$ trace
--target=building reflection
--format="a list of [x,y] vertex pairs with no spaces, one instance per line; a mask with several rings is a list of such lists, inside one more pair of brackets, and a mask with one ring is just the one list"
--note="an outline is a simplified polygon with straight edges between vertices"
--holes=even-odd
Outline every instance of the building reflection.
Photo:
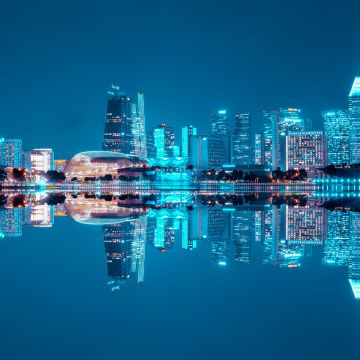
[[155,250],[171,256],[176,247],[184,252],[197,251],[207,252],[208,260],[216,266],[224,267],[238,263],[244,265],[255,264],[280,268],[296,269],[306,265],[306,258],[316,254],[323,266],[348,267],[348,279],[355,298],[360,299],[360,212],[342,211],[329,211],[313,202],[309,201],[301,206],[297,203],[289,205],[255,204],[244,204],[235,206],[230,204],[210,206],[195,201],[190,205],[165,203],[160,206],[149,206],[136,202],[124,203],[112,197],[97,197],[82,194],[75,196],[67,196],[64,203],[50,205],[36,198],[17,201],[29,205],[18,207],[16,201],[9,201],[0,211],[0,238],[15,238],[21,236],[23,225],[35,227],[52,227],[57,216],[69,216],[81,224],[98,225],[102,230],[109,287],[113,290],[119,289],[122,283],[130,282],[141,283],[145,281],[145,260],[146,246],[150,247],[147,251]]

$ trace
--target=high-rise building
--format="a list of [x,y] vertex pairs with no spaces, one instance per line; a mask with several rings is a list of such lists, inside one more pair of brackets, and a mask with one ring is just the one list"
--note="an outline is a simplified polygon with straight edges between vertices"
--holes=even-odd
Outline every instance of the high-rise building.
[[250,113],[237,113],[235,116],[235,124],[233,134],[233,163],[237,165],[250,165],[252,162],[251,139],[251,118]]
[[126,96],[123,92],[121,92],[118,86],[111,85],[113,86],[109,92],[110,97],[107,106],[107,112],[105,122],[103,150],[108,151],[119,152],[128,155],[135,155],[135,144],[133,131],[134,127],[133,123],[135,114],[134,116],[130,97]]
[[0,237],[17,237],[22,236],[23,208],[7,208],[0,212]]
[[241,263],[250,263],[251,257],[251,241],[254,225],[254,211],[243,211],[234,211],[232,221],[232,237],[235,250],[235,260]]
[[255,141],[254,156],[254,160],[256,165],[263,165],[264,163],[264,132],[258,132],[256,133],[255,134]]
[[163,123],[153,129],[153,137],[155,153],[155,157],[159,159],[160,158],[170,158],[174,156],[175,136],[174,128],[165,125],[167,124]]
[[181,149],[182,153],[182,157],[187,158],[189,157],[190,153],[190,149],[191,149],[190,145],[190,141],[191,137],[197,135],[197,128],[191,125],[187,125],[183,127],[182,128],[182,147]]
[[190,137],[190,148],[189,159],[188,163],[199,169],[206,169],[209,165],[209,139],[207,136],[195,135]]
[[350,163],[360,163],[360,77],[355,77],[351,90],[349,94],[348,104],[349,109],[349,113],[351,121],[350,146]]
[[263,138],[264,167],[269,170],[272,168],[272,127],[271,112],[265,111],[263,111],[263,121],[264,125]]
[[23,167],[22,154],[22,140],[18,139],[8,139],[0,138],[0,166],[8,167],[19,168]]
[[272,169],[275,170],[278,168],[285,169],[285,141],[286,135],[291,132],[299,132],[304,131],[304,120],[301,115],[301,110],[294,108],[289,108],[287,109],[281,109],[278,111],[273,112],[270,114],[272,125],[271,150],[272,154],[271,158],[272,164]]
[[213,113],[211,117],[212,124],[211,131],[211,135],[209,138],[209,166],[221,166],[226,163],[230,163],[232,159],[232,151],[228,117],[226,110],[220,110]]
[[25,164],[26,168],[30,170],[32,174],[41,174],[54,169],[54,153],[52,149],[48,148],[40,148],[38,149],[34,149],[26,152],[25,157]]
[[348,275],[350,284],[352,288],[355,299],[360,299],[360,214],[356,212],[352,212],[350,215],[350,250],[349,269],[349,273]]
[[326,111],[321,114],[324,120],[324,129],[327,142],[327,163],[336,165],[349,164],[350,162],[350,137],[351,123],[349,114],[347,111],[339,110],[333,110],[329,111]]
[[133,132],[134,140],[135,156],[146,159],[147,157],[147,143],[145,127],[145,120],[144,97],[144,93],[137,93],[137,105],[132,103]]
[[317,169],[326,166],[327,162],[326,151],[326,140],[322,131],[311,131],[307,132],[290,132],[286,137],[286,170],[293,169],[297,170],[301,169],[305,169],[310,177],[315,176]]

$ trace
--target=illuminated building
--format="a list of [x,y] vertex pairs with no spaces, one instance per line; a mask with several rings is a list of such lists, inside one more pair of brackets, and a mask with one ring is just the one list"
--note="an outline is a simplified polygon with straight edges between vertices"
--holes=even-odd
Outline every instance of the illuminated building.
[[254,223],[254,212],[250,211],[234,211],[232,221],[232,237],[235,250],[235,260],[241,263],[250,263],[251,257],[251,241],[252,231]]
[[209,166],[217,167],[227,163],[230,163],[232,158],[231,151],[231,141],[229,127],[228,115],[226,110],[220,110],[213,113],[211,117],[211,135],[208,139],[209,158],[208,160]]
[[46,204],[33,204],[25,208],[25,219],[24,223],[27,225],[30,225],[34,227],[52,227],[54,220],[54,208],[51,206]]
[[196,248],[197,246],[197,240],[192,237],[191,234],[191,229],[189,223],[189,218],[185,216],[182,220],[181,225],[182,248],[186,250],[192,250]]
[[153,245],[154,247],[162,252],[164,252],[168,249],[172,248],[174,244],[175,240],[175,231],[173,221],[174,220],[166,217],[158,216],[156,219],[156,224],[154,232]]
[[349,113],[351,121],[350,144],[350,163],[360,163],[360,77],[355,77],[351,90],[349,94],[348,103]]
[[56,159],[58,160],[54,160],[54,170],[58,171],[59,172],[65,172],[65,169],[67,164],[67,160],[60,160]]
[[233,134],[233,163],[237,165],[250,165],[252,162],[251,139],[251,117],[249,113],[237,113],[235,116],[235,124]]
[[269,170],[272,168],[272,127],[271,112],[265,111],[263,111],[263,120],[264,124],[263,139],[263,146],[264,160],[263,158],[264,164],[266,169]]
[[180,147],[176,145],[174,145],[173,148],[173,157],[180,157]]
[[286,206],[286,233],[285,238],[288,244],[301,244],[322,245],[326,238],[327,211],[323,208],[310,206]]
[[262,132],[257,132],[255,135],[255,143],[254,160],[256,165],[263,165],[264,163],[264,133]]
[[183,127],[182,128],[182,148],[181,146],[182,153],[182,157],[188,158],[190,155],[191,144],[190,141],[191,137],[197,135],[197,128],[191,125],[187,125]]
[[26,167],[34,174],[38,174],[45,173],[50,170],[54,170],[54,155],[53,150],[48,148],[42,149],[34,149],[26,152]]
[[137,106],[134,104],[132,104],[132,114],[133,130],[132,130],[134,138],[134,150],[135,156],[143,158],[147,158],[147,143],[145,127],[145,120],[144,97],[144,93],[137,93]]
[[126,155],[115,152],[103,151],[86,151],[78,154],[71,158],[66,167],[65,172],[66,176],[70,179],[75,177],[79,179],[86,177],[95,177],[97,178],[101,176],[110,175],[114,178],[118,177],[119,175],[134,176],[141,176],[143,173],[149,166],[148,162],[133,156]]
[[112,85],[112,87],[109,93],[110,97],[108,100],[106,117],[105,122],[104,135],[103,150],[123,153],[129,155],[135,155],[135,147],[133,129],[133,124],[134,118],[132,110],[131,99],[118,89],[120,87]]
[[163,123],[153,129],[153,138],[155,154],[155,158],[169,158],[174,156],[175,135],[173,127],[169,127],[164,123]]
[[349,261],[349,253],[350,231],[350,212],[329,211],[327,214],[328,219],[327,224],[327,237],[324,246],[324,254],[322,262],[326,265],[337,266],[347,266]]
[[188,163],[199,169],[206,168],[209,166],[209,139],[207,136],[195,135],[190,137],[190,148],[189,159]]
[[23,210],[22,208],[8,208],[0,211],[0,237],[17,237],[22,236]]
[[349,164],[350,162],[350,129],[351,125],[349,113],[345,111],[341,110],[332,110],[321,113],[324,120],[324,129],[327,142],[327,163],[336,165]]
[[325,137],[322,131],[310,131],[308,132],[290,132],[286,137],[286,170],[291,169],[299,170],[300,169],[305,169],[310,177],[315,176],[317,169],[326,166],[327,162],[326,157],[326,142]]
[[350,284],[355,298],[360,300],[360,214],[357,212],[350,212],[350,250],[349,269],[349,273],[348,275]]
[[275,170],[278,168],[285,169],[285,139],[287,135],[291,132],[300,132],[304,131],[304,120],[301,116],[301,110],[294,108],[290,108],[286,109],[281,109],[277,111],[272,112],[270,116],[271,120],[272,127],[271,146],[271,154],[272,169]]
[[7,167],[19,168],[23,167],[22,154],[22,140],[18,139],[8,139],[0,138],[0,166]]

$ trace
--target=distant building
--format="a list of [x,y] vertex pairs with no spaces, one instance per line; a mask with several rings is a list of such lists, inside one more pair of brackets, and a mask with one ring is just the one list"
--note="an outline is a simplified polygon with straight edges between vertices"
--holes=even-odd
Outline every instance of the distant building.
[[289,132],[299,132],[304,131],[304,120],[301,114],[301,110],[296,108],[289,108],[287,109],[281,109],[278,111],[272,112],[270,116],[271,120],[272,127],[271,146],[271,154],[272,169],[275,170],[278,168],[285,169],[285,139]]
[[237,113],[235,116],[235,125],[233,133],[233,163],[237,165],[248,165],[252,163],[252,159],[251,136],[251,118],[250,113]]
[[22,140],[18,139],[8,139],[0,138],[0,166],[7,167],[19,168],[23,167]]
[[56,159],[55,161],[54,159],[54,170],[58,171],[59,172],[65,172],[65,169],[67,164],[67,160],[60,159]]
[[312,131],[308,132],[290,132],[286,137],[286,170],[291,169],[299,170],[300,169],[305,169],[308,173],[309,176],[314,176],[319,168],[326,166],[327,162],[326,157],[326,142],[325,137],[322,131]]
[[327,141],[327,163],[336,165],[349,164],[350,162],[350,142],[351,120],[348,112],[341,110],[332,110],[321,113],[324,120],[324,128],[325,134]]
[[271,112],[265,111],[263,111],[263,122],[264,124],[263,141],[264,163],[263,163],[266,169],[272,169],[272,127]]
[[234,211],[232,219],[232,237],[234,246],[235,256],[235,260],[241,263],[250,263],[251,257],[251,243],[254,225],[254,211],[239,211]]
[[52,227],[54,222],[54,207],[49,205],[45,204],[33,204],[25,208],[25,219],[24,221],[25,225],[30,225],[34,227]]
[[195,135],[190,137],[190,150],[188,163],[199,169],[206,168],[209,166],[209,139],[207,136]]
[[190,141],[191,137],[197,135],[197,128],[191,125],[187,125],[183,127],[182,128],[182,148],[181,146],[182,157],[188,158],[190,153]]
[[254,161],[256,165],[263,165],[264,163],[264,133],[262,132],[259,132],[255,133],[255,142],[254,157]]
[[350,145],[350,163],[360,163],[360,77],[355,77],[348,99],[349,111],[351,122]]
[[25,158],[26,168],[29,169],[32,174],[41,174],[54,169],[54,154],[52,149],[48,148],[41,148],[37,149],[34,149],[26,152]]
[[135,156],[143,158],[147,158],[147,143],[145,127],[145,118],[144,97],[144,93],[137,93],[137,105],[132,103],[132,114],[133,120],[132,118],[133,126],[134,146]]
[[349,273],[348,275],[350,284],[355,298],[360,300],[360,214],[356,212],[350,212],[350,250],[349,269]]
[[226,110],[220,110],[213,113],[211,117],[211,135],[209,138],[209,166],[220,166],[226,163],[231,163],[232,157],[231,137],[230,136],[228,116]]
[[118,152],[129,155],[135,155],[135,147],[133,130],[134,126],[134,116],[130,97],[126,96],[123,92],[120,91],[118,86],[113,86],[109,92],[110,96],[107,106],[107,110],[105,122],[103,150],[107,151]]
[[219,110],[217,111],[212,113],[211,120],[211,133],[212,135],[221,136],[230,136],[228,115],[226,110]]
[[0,211],[0,237],[17,237],[22,236],[23,210],[22,208],[11,208]]
[[152,132],[153,134],[153,139],[155,154],[155,158],[169,158],[174,156],[175,136],[174,128],[166,126],[164,122],[158,126],[154,128]]

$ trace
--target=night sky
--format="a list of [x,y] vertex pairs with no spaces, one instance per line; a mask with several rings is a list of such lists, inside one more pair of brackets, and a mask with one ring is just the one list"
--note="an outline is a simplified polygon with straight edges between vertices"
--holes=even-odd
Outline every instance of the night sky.
[[306,117],[312,117],[316,129],[321,126],[320,112],[324,109],[345,107],[354,75],[360,75],[360,1],[278,1],[183,0],[171,1],[105,1],[14,1],[1,2],[0,15],[0,42],[1,46],[0,69],[0,135],[9,138],[23,138],[25,148],[54,147],[56,158],[70,157],[79,151],[101,149],[108,86],[112,83],[118,84],[130,95],[135,95],[137,91],[145,91],[147,128],[164,121],[175,126],[178,132],[182,124],[191,123],[197,125],[203,134],[209,131],[209,113],[219,108],[227,108],[230,112],[249,111],[253,113],[255,131],[261,124],[261,110],[282,107],[301,107]]

